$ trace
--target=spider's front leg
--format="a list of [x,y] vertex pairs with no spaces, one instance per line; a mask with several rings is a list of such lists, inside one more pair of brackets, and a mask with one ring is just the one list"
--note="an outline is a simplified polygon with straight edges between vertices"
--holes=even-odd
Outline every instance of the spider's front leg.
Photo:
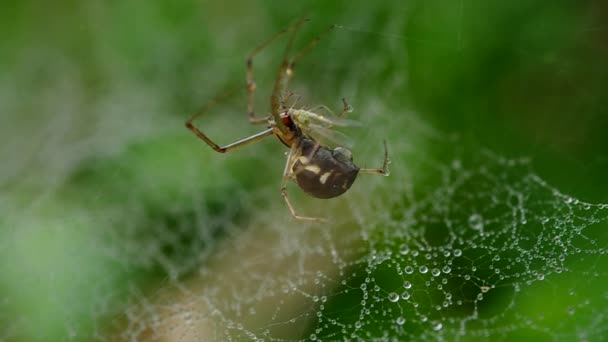
[[278,38],[289,31],[297,29],[309,19],[302,19],[277,33],[253,50],[246,60],[246,79],[247,101],[247,109],[249,121],[253,124],[261,124],[269,122],[267,117],[260,118],[255,116],[254,108],[254,94],[256,87],[253,76],[253,60],[256,55],[263,50]]
[[293,70],[296,62],[306,53],[320,41],[322,37],[334,30],[334,29],[340,27],[337,25],[332,25],[324,31],[319,34],[315,37],[307,44],[296,53],[288,62],[284,60],[285,66],[285,72],[286,78],[284,86],[285,92],[288,88],[289,82],[293,75]]

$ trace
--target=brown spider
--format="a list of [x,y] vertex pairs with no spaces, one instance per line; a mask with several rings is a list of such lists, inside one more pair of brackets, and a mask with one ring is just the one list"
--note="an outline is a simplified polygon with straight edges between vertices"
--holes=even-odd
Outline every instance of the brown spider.
[[[320,143],[317,132],[328,129],[341,122],[324,117],[312,111],[285,106],[285,102],[279,99],[279,95],[288,93],[287,86],[293,72],[294,63],[307,51],[317,43],[323,35],[337,27],[333,25],[316,37],[289,60],[288,55],[296,33],[300,26],[308,20],[304,19],[284,29],[253,50],[246,60],[246,80],[248,119],[253,124],[268,124],[268,128],[261,132],[221,147],[211,140],[191,123],[211,106],[226,95],[213,99],[185,122],[186,127],[217,152],[224,153],[275,134],[280,141],[290,149],[283,174],[280,192],[295,219],[323,221],[321,218],[301,216],[297,215],[287,195],[286,188],[288,179],[294,180],[303,191],[317,198],[331,198],[341,195],[349,189],[359,173],[371,173],[388,175],[387,167],[389,162],[386,142],[384,142],[384,160],[382,168],[368,169],[361,169],[353,163],[351,151],[344,147],[331,148]],[[255,86],[253,79],[253,57],[279,37],[292,30],[294,31],[288,41],[274,84],[270,100],[271,114],[262,118],[256,117],[253,108],[253,97]],[[345,99],[342,99],[344,107],[337,117],[341,118],[350,108]]]

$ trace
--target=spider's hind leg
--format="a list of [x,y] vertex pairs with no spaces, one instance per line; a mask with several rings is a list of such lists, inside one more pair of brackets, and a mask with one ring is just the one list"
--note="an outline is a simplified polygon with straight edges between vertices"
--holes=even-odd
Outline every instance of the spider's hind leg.
[[387,176],[391,173],[388,169],[388,165],[390,162],[386,141],[383,141],[384,145],[384,159],[382,168],[362,169],[359,170],[360,173],[367,173],[378,174],[382,175]]

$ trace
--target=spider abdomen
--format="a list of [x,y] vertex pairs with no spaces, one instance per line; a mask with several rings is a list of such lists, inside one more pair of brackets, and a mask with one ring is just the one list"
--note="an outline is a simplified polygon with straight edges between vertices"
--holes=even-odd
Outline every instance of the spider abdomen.
[[319,145],[307,138],[303,138],[300,143],[301,152],[294,164],[292,169],[295,181],[302,190],[314,197],[326,199],[335,197],[340,195],[347,191],[354,182],[360,169],[352,162],[352,158],[348,150],[340,147],[333,149]]

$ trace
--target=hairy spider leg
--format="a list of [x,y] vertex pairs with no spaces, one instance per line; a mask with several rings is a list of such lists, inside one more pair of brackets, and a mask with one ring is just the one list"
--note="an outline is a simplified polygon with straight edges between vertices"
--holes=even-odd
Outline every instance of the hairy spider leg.
[[266,41],[254,49],[246,59],[246,75],[247,105],[247,109],[249,121],[253,124],[257,124],[268,123],[268,117],[260,118],[255,116],[254,108],[254,92],[256,88],[253,76],[253,59],[256,55],[275,41],[275,40],[291,30],[295,30],[310,19],[302,19],[297,22],[289,26],[272,36]]
[[325,219],[316,217],[310,217],[297,215],[295,210],[288,197],[287,192],[287,185],[289,180],[294,175],[292,170],[299,156],[298,148],[299,150],[299,143],[294,143],[291,147],[289,152],[287,158],[281,184],[280,191],[282,197],[287,205],[290,212],[295,219],[302,220],[322,222],[326,221]]
[[359,172],[366,173],[376,174],[380,174],[386,176],[390,175],[389,174],[388,165],[390,161],[388,157],[388,151],[386,142],[385,140],[383,141],[384,147],[384,159],[382,168],[360,169]]

